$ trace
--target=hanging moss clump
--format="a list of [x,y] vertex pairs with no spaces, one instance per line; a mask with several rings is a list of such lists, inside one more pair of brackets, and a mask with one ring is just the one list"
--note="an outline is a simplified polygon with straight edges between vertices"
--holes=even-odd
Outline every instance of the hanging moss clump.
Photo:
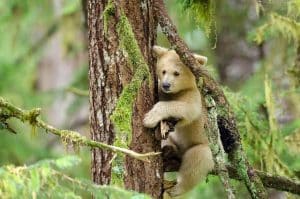
[[111,120],[113,121],[117,133],[116,137],[116,141],[118,145],[125,146],[130,142],[132,129],[131,126],[132,108],[134,100],[143,81],[149,77],[149,71],[148,66],[145,61],[134,35],[132,28],[126,16],[123,13],[117,26],[117,31],[119,36],[120,48],[128,53],[128,60],[129,60],[133,70],[134,74],[133,78],[129,84],[125,86],[118,100],[114,111],[111,116]]
[[215,8],[213,0],[177,0],[177,2],[181,5],[183,10],[186,11],[183,13],[187,13],[194,19],[197,26],[203,28],[207,36],[209,36],[210,35],[212,31],[212,27],[214,27],[215,17]]

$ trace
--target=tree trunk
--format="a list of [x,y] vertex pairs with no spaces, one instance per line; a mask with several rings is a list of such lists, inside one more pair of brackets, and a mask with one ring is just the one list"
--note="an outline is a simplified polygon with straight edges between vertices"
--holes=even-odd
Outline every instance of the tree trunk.
[[[107,3],[107,0],[89,0],[87,5],[88,19],[89,54],[89,64],[90,116],[90,124],[91,138],[96,141],[104,142],[109,144],[113,144],[115,135],[110,117],[116,103],[118,97],[121,92],[124,81],[121,77],[125,74],[123,69],[127,67],[123,56],[118,47],[118,38],[116,30],[117,18],[116,16],[112,15],[108,21],[108,29],[106,34],[104,27],[103,17],[101,17]],[[98,184],[109,184],[111,177],[111,166],[110,162],[112,158],[112,153],[104,150],[96,149],[92,149],[92,163],[91,169],[93,181]]]
[[[149,81],[154,82],[155,72],[155,61],[153,57],[151,49],[156,40],[156,31],[157,23],[153,16],[153,0],[133,0],[129,3],[125,1],[121,1],[122,6],[130,22],[142,53],[149,67],[152,76]],[[140,89],[134,104],[132,130],[133,128],[132,141],[129,147],[133,150],[139,152],[160,151],[160,141],[159,136],[155,136],[158,132],[144,128],[142,124],[144,114],[150,110],[156,100],[154,96],[156,96],[154,87],[150,88],[146,82],[144,82]],[[162,192],[162,182],[163,178],[162,161],[161,156],[154,159],[149,163],[142,162],[126,156],[126,166],[125,184],[126,188],[149,194],[154,198],[161,198]]]
[[[114,139],[114,134],[113,125],[109,119],[118,98],[123,87],[132,78],[132,74],[121,50],[119,50],[119,36],[116,31],[120,15],[122,9],[128,18],[142,53],[151,73],[150,82],[154,82],[154,76],[155,72],[153,55],[151,49],[155,42],[156,38],[156,30],[157,24],[153,16],[153,0],[114,1],[117,10],[119,11],[110,13],[109,19],[107,19],[105,28],[102,14],[106,6],[108,1],[102,0],[88,0],[88,7],[89,50],[90,60],[90,69],[89,73],[90,83],[90,117],[91,133],[92,139],[110,144],[112,144]],[[160,140],[156,138],[154,131],[143,127],[142,122],[144,115],[152,106],[155,100],[155,86],[149,87],[148,82],[143,82],[139,91],[133,107],[132,130],[132,141],[130,145],[131,149],[137,152],[160,151]],[[125,174],[125,184],[126,188],[140,192],[146,193],[155,198],[161,198],[163,174],[161,157],[154,158],[150,163],[146,163],[126,157]],[[92,154],[92,173],[94,182],[101,184],[108,184],[110,181],[111,167],[110,162],[112,154],[103,150],[93,149]]]

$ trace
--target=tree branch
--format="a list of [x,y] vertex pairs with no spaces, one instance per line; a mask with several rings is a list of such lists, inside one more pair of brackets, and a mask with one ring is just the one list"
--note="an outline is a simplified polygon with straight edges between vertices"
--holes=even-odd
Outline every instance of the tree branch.
[[[283,176],[276,176],[262,171],[256,170],[255,171],[262,181],[262,182],[265,187],[272,188],[277,190],[286,191],[291,193],[300,195],[300,182],[291,179]],[[241,180],[241,178],[239,177],[237,169],[236,169],[231,166],[227,166],[227,171],[228,169],[230,178],[238,180]]]
[[[289,193],[300,195],[300,182],[283,176],[279,176],[270,174],[259,170],[255,170],[255,171],[262,181],[263,185],[268,188],[271,188],[282,191],[291,192]],[[241,181],[242,179],[239,175],[237,169],[232,166],[226,165],[226,168],[228,172],[229,176],[229,178]],[[172,167],[165,168],[164,172],[171,172],[179,170],[180,162],[176,162],[175,160],[170,160],[173,161],[173,167],[171,168]],[[214,175],[219,175],[219,174],[216,168],[209,174]],[[165,159],[167,159],[166,156]]]
[[33,128],[38,127],[58,136],[67,144],[71,144],[76,147],[85,146],[95,148],[105,149],[117,153],[122,153],[127,155],[133,158],[147,162],[150,162],[150,157],[155,156],[160,154],[160,152],[151,152],[142,154],[131,150],[111,145],[105,144],[107,143],[98,142],[91,140],[86,137],[81,135],[77,132],[68,130],[61,130],[54,127],[48,124],[42,120],[38,117],[40,115],[41,109],[38,108],[27,111],[21,109],[8,102],[0,97],[0,119],[4,119],[6,120],[12,117],[16,118],[24,122],[28,121]]
[[225,153],[221,142],[219,130],[217,120],[217,114],[216,105],[214,101],[211,96],[207,95],[205,97],[205,102],[207,106],[208,116],[208,120],[206,128],[206,134],[208,138],[213,156],[215,164],[215,169],[224,187],[227,194],[227,198],[230,199],[235,199],[234,189],[230,183],[228,171],[225,164]]
[[203,78],[204,89],[203,90],[205,97],[205,93],[212,96],[217,105],[218,115],[218,123],[224,148],[226,152],[229,152],[230,158],[233,164],[239,171],[238,173],[245,183],[250,193],[252,198],[258,198],[262,199],[268,197],[260,179],[250,165],[242,148],[239,133],[236,124],[233,112],[231,111],[230,106],[222,90],[214,79],[209,74],[196,60],[189,50],[184,41],[178,36],[176,28],[168,16],[163,0],[157,0],[154,4],[157,18],[163,32],[167,37],[172,46],[175,50],[184,64],[190,68],[198,82],[199,77]]
[[89,92],[88,90],[84,90],[74,87],[70,87],[66,89],[66,91],[74,94],[80,96],[88,97],[89,96]]

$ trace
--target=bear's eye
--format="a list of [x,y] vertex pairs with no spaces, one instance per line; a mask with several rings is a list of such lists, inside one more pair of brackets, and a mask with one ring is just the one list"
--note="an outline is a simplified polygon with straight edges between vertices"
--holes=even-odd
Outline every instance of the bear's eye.
[[166,72],[164,69],[162,72],[163,75],[167,73]]
[[175,71],[174,74],[174,76],[179,76],[179,72]]

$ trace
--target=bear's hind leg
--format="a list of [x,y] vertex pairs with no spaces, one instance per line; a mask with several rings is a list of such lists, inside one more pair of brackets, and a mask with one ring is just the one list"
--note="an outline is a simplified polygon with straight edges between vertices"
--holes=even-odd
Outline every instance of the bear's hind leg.
[[193,188],[201,181],[205,179],[208,173],[212,170],[214,166],[214,162],[212,156],[211,150],[207,144],[201,144],[194,146],[189,149],[183,154],[182,161],[178,174],[177,180],[177,184],[172,188],[166,192],[169,192],[171,196],[178,196],[183,194],[187,192]]

